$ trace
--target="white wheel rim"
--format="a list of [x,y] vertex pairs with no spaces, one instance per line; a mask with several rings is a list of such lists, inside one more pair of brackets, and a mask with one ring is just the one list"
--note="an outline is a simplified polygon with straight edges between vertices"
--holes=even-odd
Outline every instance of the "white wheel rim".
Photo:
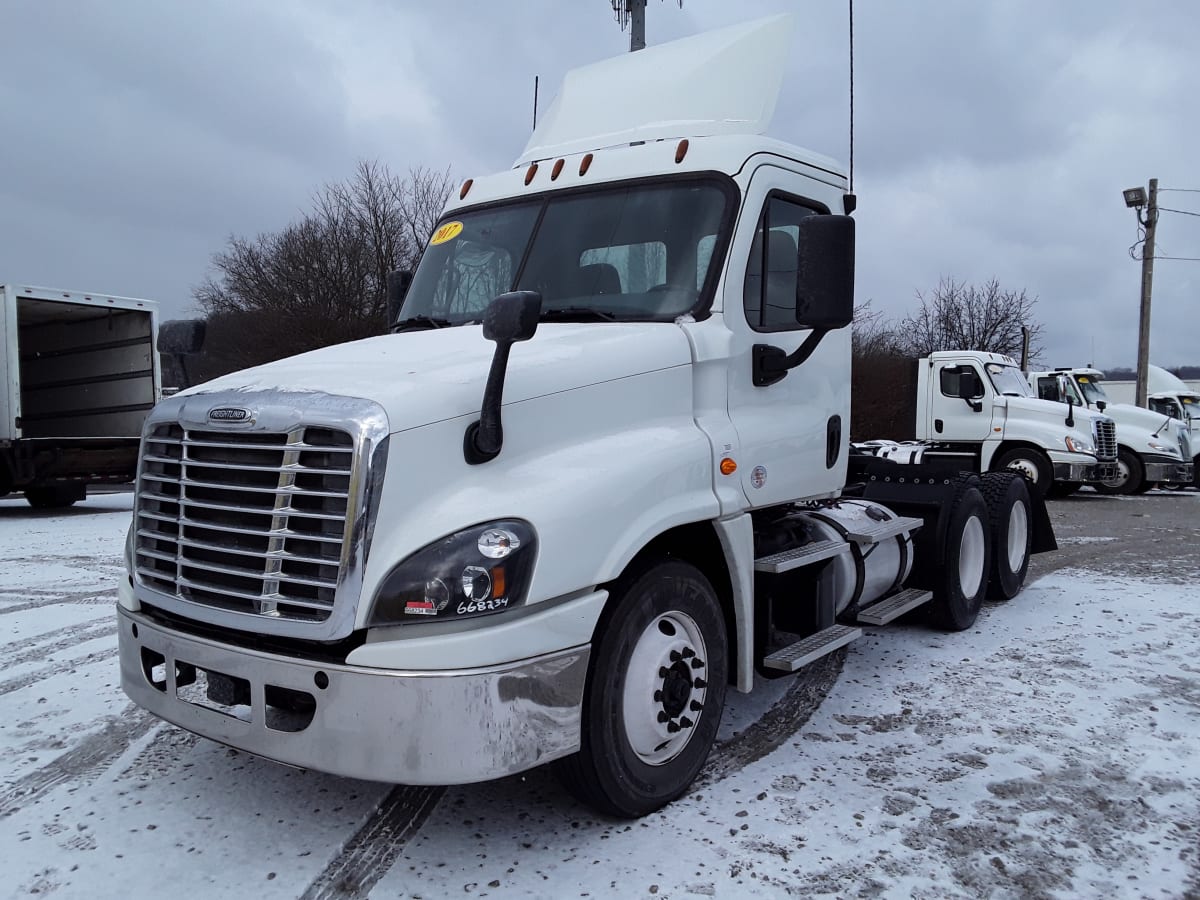
[[652,619],[639,638],[630,657],[624,685],[622,714],[626,735],[631,749],[642,762],[649,765],[661,765],[676,757],[689,742],[702,713],[707,691],[707,653],[703,636],[696,622],[685,613],[673,611]]
[[1010,572],[1019,572],[1025,561],[1029,534],[1028,515],[1024,503],[1017,502],[1013,504],[1009,514],[1007,549],[1008,561]]
[[975,597],[983,580],[985,555],[985,535],[983,523],[977,516],[973,516],[965,525],[960,542],[958,571],[960,587],[965,598]]
[[1017,458],[1008,463],[1007,468],[1018,472],[1024,475],[1031,483],[1038,484],[1040,472],[1037,466],[1032,460],[1025,458]]

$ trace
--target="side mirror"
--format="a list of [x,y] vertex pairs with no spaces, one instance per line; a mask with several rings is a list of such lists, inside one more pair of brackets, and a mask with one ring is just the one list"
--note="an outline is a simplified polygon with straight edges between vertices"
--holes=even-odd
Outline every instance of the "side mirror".
[[171,320],[160,325],[158,333],[158,349],[160,353],[177,356],[199,353],[203,345],[206,333],[206,321],[198,319],[193,320]]
[[541,294],[531,291],[518,291],[500,295],[491,302],[485,311],[482,326],[483,337],[495,342],[496,346],[484,393],[479,422],[471,423],[464,436],[464,459],[468,464],[477,465],[494,459],[502,450],[503,436],[501,414],[503,389],[510,349],[513,343],[529,340],[536,333],[542,305]]
[[798,260],[796,302],[796,322],[803,326],[824,331],[844,328],[852,322],[853,314],[855,220],[849,216],[814,215],[802,218],[798,224],[797,246]]
[[1099,412],[1104,412],[1107,407],[1107,402],[1102,400],[1097,400],[1096,405]]
[[967,401],[971,401],[983,395],[983,387],[980,379],[976,372],[968,370],[960,372],[958,380],[958,394],[959,398]]
[[396,270],[388,273],[386,277],[386,290],[388,326],[394,325],[398,319],[405,298],[413,280],[413,272],[405,270]]

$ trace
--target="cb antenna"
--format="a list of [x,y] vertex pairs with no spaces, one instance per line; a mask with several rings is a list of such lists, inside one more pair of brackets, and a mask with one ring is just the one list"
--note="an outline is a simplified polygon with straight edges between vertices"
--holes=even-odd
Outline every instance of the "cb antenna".
[[857,202],[854,192],[854,29],[853,0],[848,0],[849,14],[849,167],[848,192],[843,199],[844,210],[847,215],[851,214],[856,208]]

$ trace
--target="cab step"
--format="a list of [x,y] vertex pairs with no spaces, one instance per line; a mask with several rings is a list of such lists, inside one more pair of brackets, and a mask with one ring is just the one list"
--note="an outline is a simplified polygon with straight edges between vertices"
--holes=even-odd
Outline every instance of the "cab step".
[[778,574],[830,559],[850,551],[850,545],[840,539],[814,542],[766,556],[755,560],[755,571]]
[[915,589],[904,589],[858,612],[857,622],[874,625],[884,625],[931,600],[933,595],[930,591]]
[[834,625],[764,657],[763,667],[788,672],[794,672],[806,665],[848,644],[862,635],[862,630],[853,626]]
[[859,543],[876,543],[896,536],[907,531],[915,531],[923,525],[923,520],[919,518],[907,517],[895,517],[897,518],[879,522],[873,525],[866,525],[849,529],[846,534],[847,539]]

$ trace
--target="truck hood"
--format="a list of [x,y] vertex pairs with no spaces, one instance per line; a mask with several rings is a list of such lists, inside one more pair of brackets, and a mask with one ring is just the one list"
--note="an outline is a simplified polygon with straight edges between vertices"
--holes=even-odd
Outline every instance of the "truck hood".
[[1140,407],[1130,404],[1107,404],[1103,414],[1115,420],[1119,429],[1129,428],[1141,430],[1149,433],[1158,432],[1161,437],[1171,438],[1174,434],[1174,428],[1168,423],[1164,428],[1164,423],[1174,422],[1168,416]]
[[[325,348],[226,375],[184,391],[179,396],[196,396],[221,392],[314,392],[372,400],[382,406],[388,417],[391,433],[479,412],[495,346],[483,337],[481,325],[473,325],[387,335]],[[504,389],[504,406],[541,396],[691,363],[690,345],[684,332],[673,323],[542,323],[531,340],[512,346]]]
[[1073,406],[1075,426],[1073,431],[1065,425],[1068,412],[1068,404],[1060,402],[1027,397],[1005,396],[999,400],[1006,406],[1008,418],[1017,418],[1053,424],[1061,428],[1064,437],[1068,435],[1085,440],[1090,444],[1095,440],[1092,426],[1093,420],[1106,418],[1085,407]]

